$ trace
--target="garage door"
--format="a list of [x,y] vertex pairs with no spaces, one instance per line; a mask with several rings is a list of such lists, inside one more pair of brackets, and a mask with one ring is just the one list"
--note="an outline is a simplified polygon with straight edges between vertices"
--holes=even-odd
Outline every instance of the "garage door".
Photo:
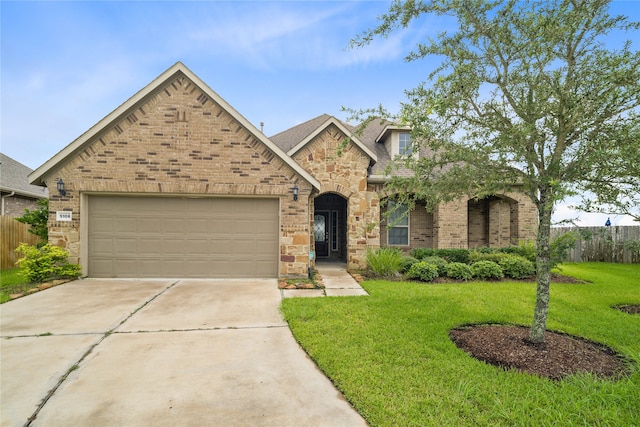
[[92,277],[130,277],[134,278],[153,277],[276,277],[278,273],[278,199],[204,198],[90,196],[88,204],[88,274]]

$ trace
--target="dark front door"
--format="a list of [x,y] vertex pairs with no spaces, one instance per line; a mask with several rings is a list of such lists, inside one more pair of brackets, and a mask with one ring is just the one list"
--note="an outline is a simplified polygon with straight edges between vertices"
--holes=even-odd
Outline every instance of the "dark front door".
[[316,212],[314,215],[314,228],[315,250],[317,258],[325,257],[329,256],[329,212]]

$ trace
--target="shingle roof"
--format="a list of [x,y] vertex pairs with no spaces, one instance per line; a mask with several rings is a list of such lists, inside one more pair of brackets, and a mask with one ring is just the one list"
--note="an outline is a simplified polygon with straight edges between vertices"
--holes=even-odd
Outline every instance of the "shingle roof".
[[[358,132],[358,126],[351,125],[334,118],[350,131],[353,132],[360,142],[368,148],[376,157],[376,161],[371,170],[371,175],[376,176],[383,176],[392,159],[384,145],[384,144],[376,142],[386,128],[393,125],[390,121],[375,119],[368,123],[362,132]],[[305,122],[270,137],[272,141],[286,152],[288,152],[298,144],[309,136],[328,120],[333,117],[327,114],[323,114]],[[414,173],[409,169],[401,168],[393,172],[400,176],[410,176]]]
[[0,189],[4,192],[14,192],[20,195],[27,196],[40,199],[44,198],[48,198],[48,190],[44,187],[29,184],[28,176],[33,170],[0,152]]
[[331,116],[327,114],[323,114],[277,134],[270,137],[271,141],[281,148],[283,151],[287,152],[317,129],[321,125],[328,120]]

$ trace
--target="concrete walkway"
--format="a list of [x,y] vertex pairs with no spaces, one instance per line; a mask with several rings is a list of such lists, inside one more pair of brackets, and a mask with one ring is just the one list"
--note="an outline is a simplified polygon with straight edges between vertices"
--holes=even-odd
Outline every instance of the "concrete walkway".
[[346,263],[316,261],[316,269],[323,280],[325,289],[281,289],[282,298],[307,297],[340,296],[366,296],[368,294],[347,271]]
[[0,305],[1,403],[0,426],[209,426],[367,426],[365,422],[297,344],[279,311],[281,296],[275,280],[109,280],[89,279],[75,281]]

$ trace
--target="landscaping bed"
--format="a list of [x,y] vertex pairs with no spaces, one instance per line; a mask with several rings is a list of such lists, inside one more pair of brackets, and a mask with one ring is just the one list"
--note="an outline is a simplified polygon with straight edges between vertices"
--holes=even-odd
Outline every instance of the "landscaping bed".
[[477,359],[502,368],[510,368],[557,380],[573,374],[582,373],[589,373],[602,377],[618,377],[629,371],[622,357],[609,348],[592,342],[567,335],[546,331],[544,343],[534,344],[529,341],[529,328],[519,326],[497,325],[480,325],[453,329],[449,334],[457,346]]

